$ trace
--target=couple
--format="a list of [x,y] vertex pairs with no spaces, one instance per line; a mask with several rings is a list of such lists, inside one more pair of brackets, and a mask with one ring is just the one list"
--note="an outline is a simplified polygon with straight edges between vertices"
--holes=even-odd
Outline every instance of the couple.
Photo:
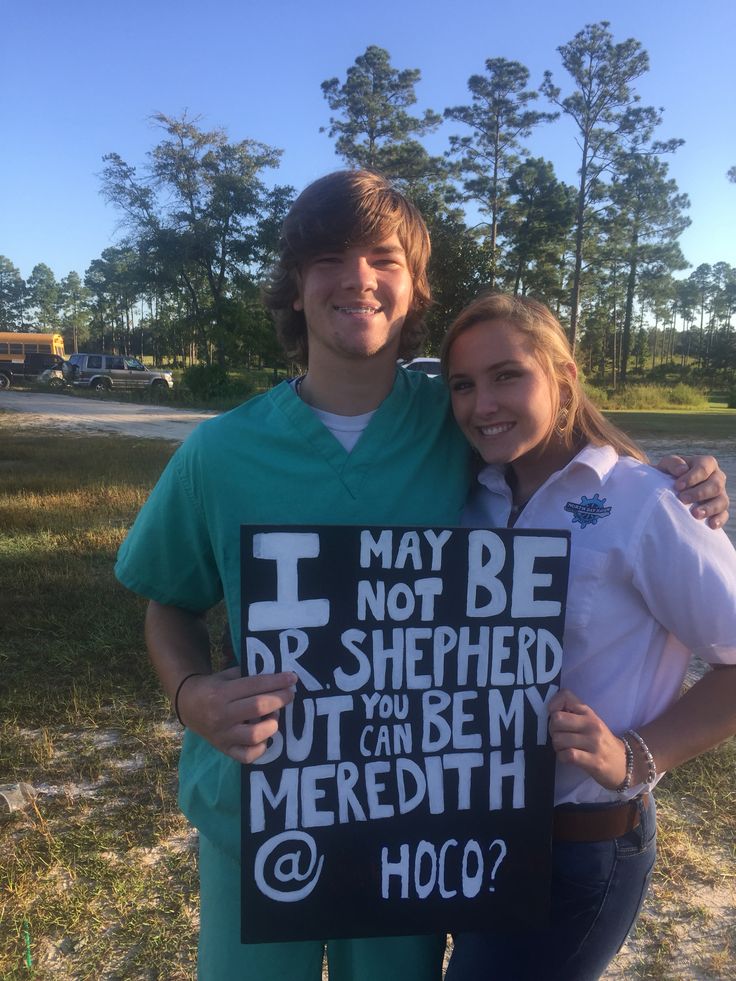
[[[425,223],[414,207],[376,174],[348,170],[317,180],[298,197],[284,223],[280,257],[266,290],[283,348],[306,366],[305,374],[198,428],[171,460],[119,552],[116,573],[123,584],[150,599],[145,630],[152,662],[186,730],[180,766],[180,806],[200,832],[201,914],[198,976],[205,981],[319,981],[323,943],[239,944],[239,765],[256,761],[278,726],[278,711],[292,699],[296,676],[288,673],[241,678],[239,667],[212,674],[205,612],[225,598],[235,651],[240,651],[239,525],[243,524],[510,525],[569,529],[573,534],[570,595],[578,598],[565,639],[564,687],[550,704],[550,733],[557,757],[552,928],[542,935],[457,935],[448,978],[580,979],[598,977],[618,949],[637,915],[654,859],[654,805],[650,792],[661,772],[707,749],[736,731],[736,560],[723,531],[709,531],[675,500],[670,479],[644,465],[640,451],[599,414],[583,395],[563,332],[547,308],[533,301],[496,295],[481,298],[463,312],[448,333],[443,352],[444,385],[396,367],[397,359],[416,353],[430,299],[427,269],[430,247]],[[328,963],[332,981],[436,981],[442,975],[443,936],[328,941]],[[716,529],[725,519],[722,477],[705,479],[714,462],[706,458],[676,481],[682,498]],[[596,526],[574,524],[564,504],[597,494],[614,507]],[[691,650],[718,667],[677,699]],[[473,468],[469,443],[484,466]]]

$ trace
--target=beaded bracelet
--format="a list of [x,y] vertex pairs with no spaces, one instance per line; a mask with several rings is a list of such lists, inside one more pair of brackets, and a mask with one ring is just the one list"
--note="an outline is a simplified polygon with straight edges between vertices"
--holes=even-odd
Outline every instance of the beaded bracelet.
[[174,700],[174,709],[177,719],[182,727],[187,728],[180,715],[179,708],[179,698],[182,688],[186,681],[195,676],[202,676],[203,672],[192,672],[184,677],[180,682],[177,688]]
[[627,735],[636,740],[644,756],[647,763],[648,771],[646,782],[647,787],[651,788],[657,780],[657,770],[655,761],[645,741],[637,731],[631,729],[627,731]]
[[616,788],[616,792],[620,794],[624,793],[630,788],[633,772],[633,768],[634,758],[632,748],[625,734],[619,737],[623,744],[625,749],[626,759],[626,771],[624,779],[620,785]]

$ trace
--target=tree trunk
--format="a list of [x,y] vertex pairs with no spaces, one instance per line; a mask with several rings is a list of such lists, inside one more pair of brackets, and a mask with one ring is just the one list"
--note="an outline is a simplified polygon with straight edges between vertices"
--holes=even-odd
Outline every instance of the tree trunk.
[[655,309],[655,319],[652,337],[652,368],[656,367],[656,361],[658,337],[658,314]]
[[518,295],[524,266],[523,260],[520,259],[517,265],[514,288],[514,296]]
[[637,235],[635,231],[632,243],[632,249],[627,282],[625,313],[621,345],[620,377],[622,384],[626,384],[628,361],[630,352],[634,297],[636,284],[637,266],[636,252],[637,248]]
[[617,282],[617,270],[614,262],[613,273],[613,299],[612,322],[612,352],[611,356],[612,370],[612,387],[615,392],[617,384],[617,347],[616,343],[617,327],[617,316],[618,312],[617,303],[617,294],[616,290]]
[[498,213],[498,168],[499,146],[499,135],[497,126],[493,168],[491,214],[492,219],[491,224],[491,257],[490,280],[489,285],[492,290],[495,286],[496,274],[496,260]]
[[582,248],[584,229],[584,217],[586,198],[588,137],[586,132],[584,142],[577,207],[576,222],[575,251],[573,282],[571,296],[571,309],[569,337],[573,355],[575,350],[579,309],[582,267]]

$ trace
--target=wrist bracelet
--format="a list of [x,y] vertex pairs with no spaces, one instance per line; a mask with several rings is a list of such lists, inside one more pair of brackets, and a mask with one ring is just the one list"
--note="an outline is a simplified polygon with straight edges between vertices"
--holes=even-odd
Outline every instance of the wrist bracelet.
[[191,678],[195,676],[203,676],[203,672],[193,672],[186,675],[180,682],[175,693],[174,703],[174,710],[178,721],[183,728],[187,728],[181,717],[179,710],[179,698],[183,685]]
[[624,746],[626,758],[626,771],[624,779],[620,785],[616,789],[616,793],[623,794],[630,788],[633,772],[633,763],[634,761],[632,748],[625,734],[618,737],[622,742]]
[[655,761],[645,741],[637,731],[631,729],[627,731],[627,735],[636,740],[644,756],[647,763],[648,771],[646,782],[647,788],[650,789],[656,781],[657,777],[657,770]]

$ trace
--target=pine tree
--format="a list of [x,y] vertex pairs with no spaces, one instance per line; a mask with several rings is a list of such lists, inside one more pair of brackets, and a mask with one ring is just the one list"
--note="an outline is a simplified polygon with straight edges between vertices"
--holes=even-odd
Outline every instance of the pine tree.
[[472,130],[471,136],[450,136],[450,154],[458,158],[463,178],[463,187],[466,199],[476,201],[490,220],[490,247],[489,286],[494,287],[497,275],[499,216],[508,199],[508,180],[524,152],[521,143],[540,122],[554,119],[556,114],[541,112],[529,107],[538,97],[538,92],[528,89],[529,71],[523,64],[502,58],[486,59],[484,75],[472,75],[467,82],[471,95],[471,105],[446,108],[445,118],[465,124]]
[[553,84],[551,71],[546,72],[541,91],[572,120],[578,129],[578,142],[581,152],[576,218],[575,253],[571,299],[570,338],[573,348],[576,342],[583,264],[583,246],[591,199],[630,125],[629,111],[637,99],[632,90],[632,83],[648,70],[649,60],[640,43],[632,38],[615,45],[606,20],[596,24],[589,24],[569,42],[558,48],[564,67],[573,81],[573,91],[563,99],[560,89]]
[[431,157],[416,138],[435,130],[442,120],[438,114],[428,109],[422,115],[413,115],[408,111],[417,101],[415,88],[421,77],[419,69],[396,70],[391,64],[389,51],[371,44],[347,71],[344,83],[336,77],[322,82],[321,89],[333,113],[326,129],[330,138],[335,138],[335,149],[349,166],[377,171],[390,178],[409,183],[433,176],[440,162]]

